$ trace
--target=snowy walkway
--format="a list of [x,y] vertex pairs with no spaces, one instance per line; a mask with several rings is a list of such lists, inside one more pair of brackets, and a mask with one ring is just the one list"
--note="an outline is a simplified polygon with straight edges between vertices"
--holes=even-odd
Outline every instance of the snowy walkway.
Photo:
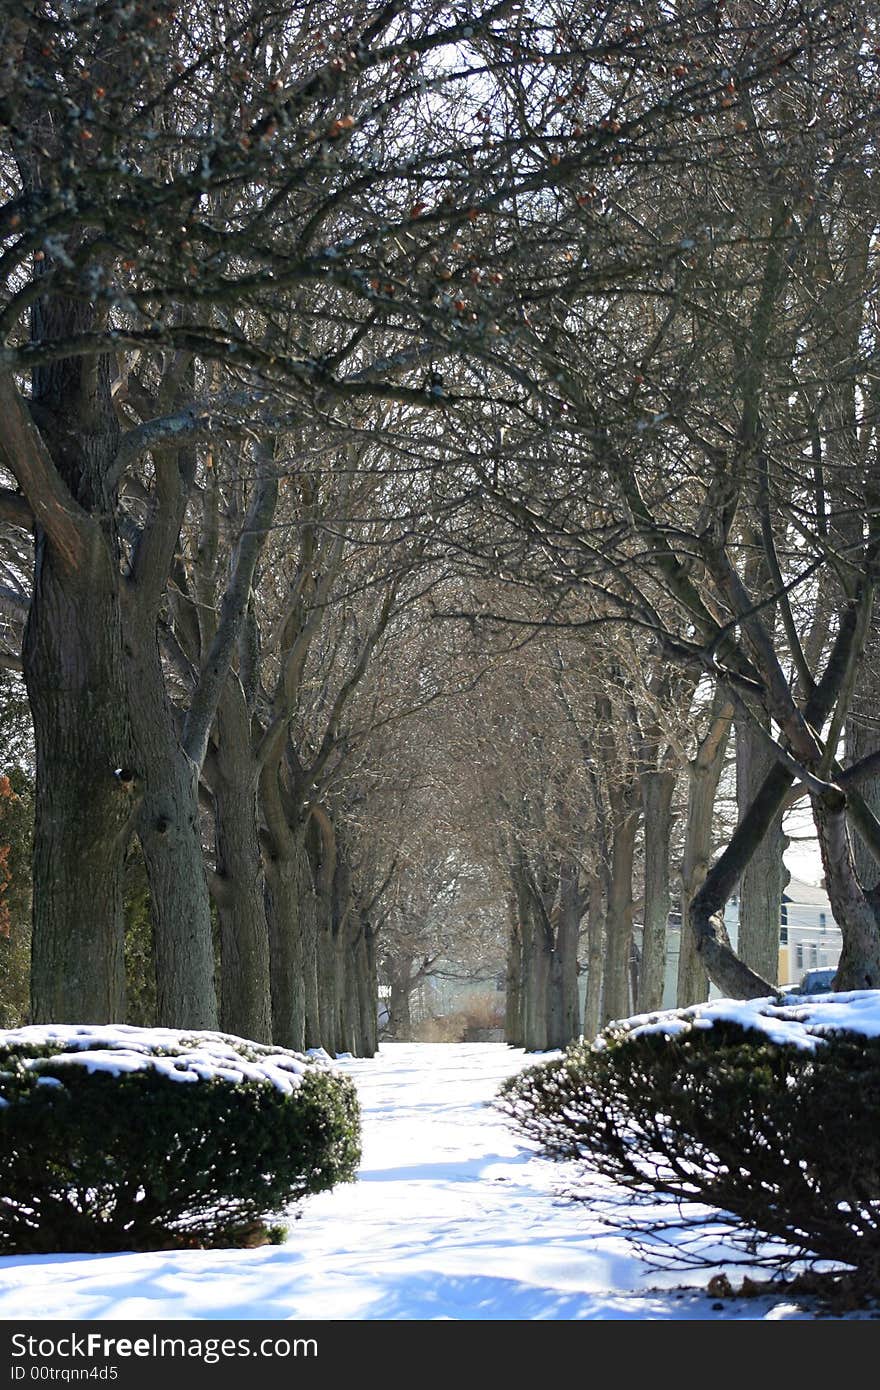
[[0,1319],[15,1319],[503,1319],[806,1319],[812,1313],[784,1298],[719,1302],[700,1293],[679,1293],[674,1286],[690,1279],[645,1268],[626,1238],[603,1227],[594,1208],[560,1201],[553,1195],[560,1168],[534,1157],[489,1105],[502,1079],[531,1059],[501,1045],[396,1045],[384,1045],[377,1060],[341,1063],[358,1082],[364,1114],[364,1156],[360,1182],[306,1200],[284,1246],[252,1250],[13,1258],[0,1258]]

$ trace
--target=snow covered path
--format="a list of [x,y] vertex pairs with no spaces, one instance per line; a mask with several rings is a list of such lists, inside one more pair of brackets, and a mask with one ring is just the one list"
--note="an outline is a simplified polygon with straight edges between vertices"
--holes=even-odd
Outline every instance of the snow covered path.
[[502,1045],[388,1045],[375,1060],[339,1063],[357,1080],[364,1114],[364,1158],[359,1182],[306,1200],[284,1246],[242,1251],[194,1251],[92,1256],[41,1256],[0,1258],[0,1319],[341,1319],[345,1320],[808,1319],[815,1315],[784,1297],[719,1301],[699,1292],[680,1293],[674,1286],[690,1279],[646,1268],[626,1238],[601,1225],[601,1208],[561,1201],[554,1195],[561,1169],[535,1156],[489,1105],[502,1079],[533,1059]]

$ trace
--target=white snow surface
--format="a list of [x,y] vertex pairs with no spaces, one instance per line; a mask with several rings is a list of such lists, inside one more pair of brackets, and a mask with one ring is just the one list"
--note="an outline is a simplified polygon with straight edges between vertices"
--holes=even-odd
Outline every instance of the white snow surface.
[[[17,1043],[52,1048],[51,1065],[81,1066],[90,1072],[104,1071],[117,1076],[124,1072],[153,1070],[175,1081],[190,1083],[218,1078],[237,1083],[246,1080],[272,1086],[288,1095],[299,1087],[302,1075],[309,1067],[322,1065],[328,1054],[310,1056],[278,1050],[224,1033],[181,1031],[163,1028],[140,1028],[128,1025],[48,1025],[30,1025],[16,1030],[0,1031],[0,1046]],[[22,1060],[23,1068],[40,1072],[47,1064],[46,1058],[36,1057]]]
[[502,1079],[542,1059],[492,1043],[451,1045],[384,1044],[376,1058],[335,1062],[358,1086],[364,1118],[364,1152],[359,1181],[304,1200],[284,1246],[243,1250],[0,1257],[0,1318],[11,1320],[251,1320],[811,1320],[820,1315],[807,1299],[783,1291],[738,1300],[708,1292],[710,1277],[726,1270],[735,1286],[747,1270],[724,1263],[731,1255],[709,1230],[700,1238],[715,1264],[704,1271],[659,1271],[645,1262],[630,1237],[604,1224],[616,1190],[596,1179],[589,1202],[574,1203],[559,1196],[573,1169],[538,1157],[492,1104]]
[[[655,1032],[679,1037],[691,1031],[709,1028],[718,1021],[728,1021],[762,1034],[773,1044],[794,1046],[802,1050],[814,1050],[822,1045],[829,1035],[845,1032],[873,1038],[880,1036],[880,990],[866,990],[806,996],[789,995],[748,1000],[720,999],[683,1008],[633,1016],[614,1025],[633,1037]],[[596,1045],[603,1046],[600,1036]]]

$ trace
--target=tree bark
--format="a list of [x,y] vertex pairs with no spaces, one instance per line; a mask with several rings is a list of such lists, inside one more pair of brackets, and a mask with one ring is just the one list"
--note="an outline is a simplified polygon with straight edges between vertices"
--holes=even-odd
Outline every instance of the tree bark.
[[542,917],[536,912],[534,904],[530,904],[526,917],[523,944],[524,982],[523,986],[524,1014],[523,1045],[527,1051],[546,1051],[548,1047],[548,1007],[551,953],[546,926]]
[[357,993],[360,1019],[361,1055],[368,1057],[375,1056],[379,1049],[378,1032],[378,993],[377,958],[374,929],[369,919],[363,912],[359,912],[360,928],[355,947]]
[[394,1041],[410,1041],[412,1036],[411,996],[413,987],[412,968],[413,960],[405,960],[397,963],[397,967],[389,976],[390,993],[388,1006],[389,1016],[388,1030]]
[[[122,882],[124,856],[137,796],[121,627],[114,463],[120,435],[110,395],[110,363],[101,358],[62,360],[34,370],[31,410],[24,404],[10,376],[0,376],[0,407],[3,419],[0,456],[24,492],[37,523],[34,587],[21,658],[34,721],[36,755],[32,980],[32,1021],[98,1022],[124,1017]],[[48,294],[34,307],[34,338],[48,340],[89,328],[95,311],[87,304]],[[37,411],[44,427],[37,430],[30,410]]]
[[599,874],[590,879],[587,925],[587,984],[584,1008],[583,1030],[585,1038],[592,1039],[600,1030],[602,1015],[603,965],[605,956],[604,941],[604,898]]
[[303,843],[292,835],[289,844],[264,857],[268,902],[271,973],[271,1004],[273,1027],[273,1041],[295,1050],[303,1050],[306,1045],[306,1029],[305,936],[314,934],[314,925],[307,920],[313,912],[311,873]]
[[637,783],[614,789],[610,799],[613,819],[611,864],[607,904],[602,1022],[626,1017],[632,1012],[630,994],[630,963],[633,941],[633,911],[632,884],[636,837],[639,823],[639,810],[633,808],[637,793]]
[[45,536],[38,536],[34,593],[23,646],[24,673],[33,717],[36,751],[36,784],[33,873],[32,1022],[111,1022],[125,1019],[122,894],[123,862],[135,806],[127,689],[122,650],[115,558],[104,534],[95,530],[75,575],[66,570]]
[[248,708],[238,679],[229,677],[218,709],[216,746],[209,755],[206,770],[214,799],[216,860],[215,895],[220,927],[221,980],[221,1025],[225,1031],[266,1043],[272,1040],[270,960],[266,886],[259,838],[257,793],[260,770],[251,752]]
[[136,824],[149,876],[155,928],[158,1021],[160,1026],[213,1029],[218,1026],[211,916],[198,811],[198,771],[181,746],[168,700],[158,645],[155,616],[150,605],[140,606],[136,592],[125,603],[125,647],[130,679],[132,725],[143,777],[143,797]]
[[[875,639],[869,648],[863,668],[862,683],[857,688],[853,710],[847,722],[846,733],[846,765],[852,765],[880,749],[880,736],[875,713],[877,706],[877,678],[873,675],[880,652],[880,642]],[[864,889],[872,891],[880,882],[880,865],[857,830],[852,830],[852,849],[855,868],[858,878]],[[859,787],[860,793],[875,817],[880,818],[880,777],[873,777]]]
[[515,891],[508,896],[508,927],[506,965],[505,1024],[505,1041],[510,1045],[518,1047],[523,1046],[522,1015],[522,930],[518,909],[518,899]]
[[692,905],[708,874],[713,848],[713,816],[716,793],[723,766],[734,709],[717,690],[712,705],[710,726],[689,766],[687,819],[681,877],[681,919],[680,950],[677,985],[677,1005],[681,1007],[704,1001],[708,998],[708,977],[698,949],[698,939],[691,925]]
[[665,977],[667,936],[670,907],[670,840],[672,828],[671,806],[677,778],[675,772],[653,770],[642,774],[642,787],[644,819],[644,930],[637,1007],[639,1012],[653,1011],[662,1007]]
[[[782,828],[784,807],[777,814],[746,868],[739,885],[739,925],[737,953],[748,966],[773,983],[777,983],[782,896],[789,877],[782,855],[788,843]],[[740,816],[746,815],[755,795],[774,762],[773,753],[750,718],[742,715],[736,718],[737,798]]]
[[578,884],[578,867],[570,860],[564,859],[560,867],[560,888],[558,922],[550,972],[550,998],[548,1010],[548,1047],[563,1048],[580,1035],[580,1012],[578,988],[578,945],[582,907]]
[[835,979],[836,990],[880,989],[880,895],[864,893],[856,875],[847,828],[844,795],[835,791],[826,796],[815,796],[811,798],[825,874],[826,884],[834,916],[842,931],[843,943]]

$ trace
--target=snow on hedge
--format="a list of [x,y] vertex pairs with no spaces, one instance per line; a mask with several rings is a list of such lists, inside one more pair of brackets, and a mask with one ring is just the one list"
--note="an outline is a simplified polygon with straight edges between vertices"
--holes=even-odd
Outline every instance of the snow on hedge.
[[249,1081],[271,1085],[286,1095],[297,1089],[306,1070],[327,1067],[323,1057],[304,1055],[217,1032],[181,1031],[165,1028],[143,1028],[127,1025],[46,1025],[33,1025],[0,1032],[0,1062],[7,1048],[32,1050],[36,1055],[20,1058],[20,1066],[35,1071],[60,1065],[83,1066],[90,1072],[104,1071],[118,1077],[121,1073],[151,1070],[180,1082],[220,1079],[235,1083]]
[[[610,1025],[615,1031],[621,1030],[630,1038],[658,1032],[674,1038],[696,1030],[710,1029],[717,1022],[729,1022],[763,1034],[767,1041],[780,1045],[790,1045],[805,1050],[815,1050],[828,1035],[844,1032],[869,1037],[880,1037],[880,990],[866,990],[805,996],[783,995],[748,1000],[720,999],[683,1008],[633,1016]],[[607,1044],[600,1034],[594,1045],[601,1048]]]

